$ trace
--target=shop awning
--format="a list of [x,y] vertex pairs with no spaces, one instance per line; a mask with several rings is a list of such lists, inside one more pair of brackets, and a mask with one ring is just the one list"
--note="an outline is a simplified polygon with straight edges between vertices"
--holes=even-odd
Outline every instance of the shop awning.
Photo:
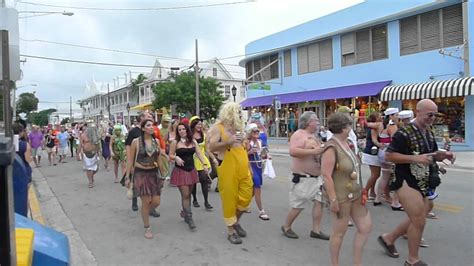
[[152,105],[151,101],[150,103],[147,103],[134,106],[129,109],[131,110],[142,110],[148,108],[152,106]]
[[441,97],[454,97],[459,96],[474,95],[474,77],[466,77],[457,79],[432,81],[421,83],[404,84],[385,87],[381,94],[381,101],[397,100],[420,99],[424,99],[426,98],[431,99]]
[[295,103],[310,101],[337,99],[358,97],[373,96],[379,94],[382,89],[391,83],[391,81],[382,81],[380,82],[352,85],[330,88],[290,93],[249,98],[239,103],[243,107],[265,106],[272,105],[274,97],[278,96],[282,104]]

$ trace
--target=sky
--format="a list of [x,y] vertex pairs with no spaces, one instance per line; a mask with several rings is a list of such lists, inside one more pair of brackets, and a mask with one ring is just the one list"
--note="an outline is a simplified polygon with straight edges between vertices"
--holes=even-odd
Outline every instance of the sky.
[[[157,57],[165,67],[187,67],[193,64],[195,56],[195,38],[199,43],[199,61],[244,55],[245,45],[250,42],[361,2],[362,0],[260,0],[253,1],[237,0],[189,1],[133,0],[68,1],[7,0],[7,5],[21,11],[74,12],[73,16],[55,14],[19,19],[20,43],[20,54],[26,55],[96,62],[152,66]],[[133,78],[140,73],[150,73],[150,68],[117,67],[61,62],[21,57],[21,68],[23,72],[23,79],[17,82],[18,95],[24,92],[34,92],[40,101],[39,109],[54,108],[69,112],[69,101],[72,96],[73,109],[80,109],[74,102],[86,96],[85,83],[93,79],[99,82],[108,82],[113,86],[115,76],[120,78],[120,83],[124,84],[124,73],[131,71]],[[245,77],[245,69],[236,65],[243,57],[221,60],[235,78]],[[103,51],[48,43],[44,41],[118,50],[149,55],[140,55]],[[165,10],[151,10],[160,7],[178,7],[215,4],[230,3],[219,6]],[[102,10],[77,9],[73,7],[114,8],[142,8],[146,11]],[[40,6],[30,3],[37,3],[64,7]],[[19,16],[31,16],[31,13],[20,13]],[[156,56],[172,57],[180,59],[161,58]]]

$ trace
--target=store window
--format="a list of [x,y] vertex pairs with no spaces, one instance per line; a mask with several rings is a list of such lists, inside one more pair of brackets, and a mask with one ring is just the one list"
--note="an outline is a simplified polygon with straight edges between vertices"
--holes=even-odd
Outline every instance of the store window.
[[[447,137],[453,143],[465,143],[465,110],[464,105],[465,101],[465,97],[451,97],[449,98],[440,98],[432,99],[438,106],[438,114],[433,125],[435,137],[438,142],[444,142]],[[403,109],[415,110],[418,100],[405,100],[403,103]]]

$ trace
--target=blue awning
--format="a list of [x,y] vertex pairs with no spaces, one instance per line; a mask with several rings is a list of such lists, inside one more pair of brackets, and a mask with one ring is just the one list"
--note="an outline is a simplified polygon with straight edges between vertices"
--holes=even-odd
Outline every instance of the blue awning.
[[371,96],[377,95],[381,92],[383,88],[389,85],[393,81],[389,80],[390,81],[383,81],[371,83],[352,85],[314,90],[272,95],[258,97],[248,98],[239,104],[243,107],[266,106],[272,105],[274,99],[277,95],[282,104],[297,103],[301,102],[322,100],[337,99]]

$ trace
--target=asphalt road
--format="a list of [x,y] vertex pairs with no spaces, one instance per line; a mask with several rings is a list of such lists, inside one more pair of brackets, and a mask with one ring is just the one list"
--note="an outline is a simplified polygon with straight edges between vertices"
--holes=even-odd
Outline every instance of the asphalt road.
[[[143,238],[143,226],[139,212],[133,212],[130,207],[131,201],[126,198],[126,190],[118,184],[113,184],[113,171],[107,172],[102,168],[96,176],[96,183],[93,189],[87,188],[87,180],[81,163],[68,158],[68,163],[52,167],[44,166],[39,169],[46,179],[60,205],[99,265],[135,265],[140,264],[183,265],[329,265],[329,242],[308,237],[311,227],[311,212],[309,208],[303,211],[294,224],[293,230],[301,236],[297,240],[285,238],[279,230],[289,210],[288,200],[289,180],[289,156],[274,156],[273,163],[278,177],[273,180],[265,180],[262,194],[265,209],[270,217],[270,221],[259,220],[256,205],[252,201],[251,214],[244,214],[241,223],[248,233],[242,245],[231,245],[226,238],[226,229],[222,217],[219,194],[214,191],[215,183],[210,194],[210,201],[214,208],[210,213],[202,208],[193,208],[194,218],[198,230],[191,232],[179,216],[180,206],[180,197],[177,188],[165,185],[162,195],[162,203],[159,209],[161,218],[152,218],[151,223],[155,237],[151,241]],[[473,172],[453,169],[443,178],[435,208],[438,220],[428,220],[424,236],[431,247],[421,249],[421,257],[431,265],[473,265]],[[374,227],[364,251],[364,265],[402,265],[407,255],[407,241],[402,239],[395,244],[401,254],[399,259],[389,258],[383,253],[376,240],[381,233],[391,230],[404,216],[404,212],[393,212],[388,205],[376,207],[369,205],[373,221]],[[341,265],[350,265],[352,261],[352,245],[355,228],[348,228],[341,253]],[[324,232],[331,233],[328,210],[325,210],[322,227]],[[54,212],[42,213],[48,219]],[[363,168],[364,176],[368,177],[368,168]],[[201,205],[203,201],[199,188],[198,195]]]

